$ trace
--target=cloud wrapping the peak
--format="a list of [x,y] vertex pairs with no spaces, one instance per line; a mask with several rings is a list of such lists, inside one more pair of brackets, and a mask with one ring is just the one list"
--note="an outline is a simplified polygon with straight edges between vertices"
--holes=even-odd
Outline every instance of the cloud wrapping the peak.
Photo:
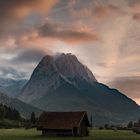
[[46,54],[43,50],[41,50],[33,48],[32,49],[30,48],[28,49],[21,49],[17,56],[12,59],[11,60],[12,63],[17,64],[24,64],[36,62],[41,60]]

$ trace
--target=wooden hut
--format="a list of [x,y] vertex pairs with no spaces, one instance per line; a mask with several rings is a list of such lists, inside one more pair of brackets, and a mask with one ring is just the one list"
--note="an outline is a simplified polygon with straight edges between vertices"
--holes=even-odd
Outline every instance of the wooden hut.
[[133,130],[133,132],[138,133],[136,134],[140,134],[140,123],[134,123]]
[[87,136],[88,134],[88,128],[90,125],[87,114],[85,111],[80,111],[82,112],[46,112],[42,113],[40,117],[39,118],[37,125],[37,130],[42,130],[42,134],[44,135],[61,136]]

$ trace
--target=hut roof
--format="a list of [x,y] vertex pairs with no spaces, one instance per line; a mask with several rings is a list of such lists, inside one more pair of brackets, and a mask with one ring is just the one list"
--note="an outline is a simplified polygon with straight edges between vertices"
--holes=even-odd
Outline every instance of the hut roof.
[[139,127],[140,129],[140,123],[134,123],[134,127]]
[[39,118],[38,122],[37,127],[38,130],[45,129],[72,129],[74,127],[78,127],[83,119],[84,117],[86,120],[87,126],[90,126],[89,121],[87,115],[88,114],[84,111],[80,111],[82,112],[46,112],[42,113],[40,117]]

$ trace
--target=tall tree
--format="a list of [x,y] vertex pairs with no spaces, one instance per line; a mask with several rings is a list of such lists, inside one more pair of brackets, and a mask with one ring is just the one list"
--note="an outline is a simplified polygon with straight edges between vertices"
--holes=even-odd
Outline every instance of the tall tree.
[[92,118],[92,114],[90,117],[90,121],[91,125],[90,123],[92,129],[93,123]]
[[140,119],[139,117],[138,123],[140,124]]
[[133,128],[133,123],[134,122],[130,121],[127,126],[129,128]]
[[0,118],[2,121],[5,117],[5,109],[3,105],[0,105]]
[[35,124],[36,123],[36,119],[34,111],[33,113],[32,111],[30,120],[32,124]]

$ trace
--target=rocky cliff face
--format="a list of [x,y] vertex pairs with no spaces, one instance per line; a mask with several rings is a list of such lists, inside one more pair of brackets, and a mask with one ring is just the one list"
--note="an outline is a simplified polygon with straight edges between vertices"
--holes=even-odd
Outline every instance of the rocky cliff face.
[[53,56],[46,56],[43,58],[35,69],[29,81],[23,89],[22,92],[22,94],[20,94],[19,99],[20,99],[26,102],[30,102],[37,98],[38,98],[42,97],[48,93],[50,89],[55,89],[57,88],[62,84],[60,83],[65,82],[74,85],[72,86],[77,86],[80,81],[84,81],[87,83],[92,84],[93,82],[97,82],[97,81],[90,70],[84,65],[80,63],[76,57],[77,56],[75,56],[71,54],[59,54],[61,55]]

